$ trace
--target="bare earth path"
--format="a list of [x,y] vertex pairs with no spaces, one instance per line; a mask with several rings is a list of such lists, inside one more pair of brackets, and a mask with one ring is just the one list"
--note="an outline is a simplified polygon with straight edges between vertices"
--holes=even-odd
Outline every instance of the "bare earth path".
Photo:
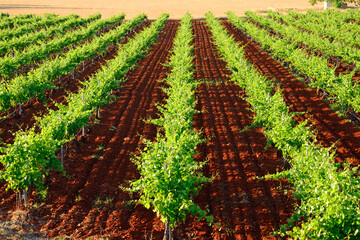
[[[35,230],[48,237],[69,236],[73,238],[106,237],[121,239],[161,239],[164,228],[158,217],[145,207],[133,205],[130,200],[138,198],[120,190],[119,186],[129,180],[138,177],[135,165],[131,161],[132,154],[141,146],[142,136],[153,139],[156,133],[156,127],[142,120],[156,117],[157,111],[155,103],[164,101],[166,96],[161,89],[165,84],[159,81],[165,77],[169,70],[164,64],[169,57],[178,22],[168,21],[157,42],[149,52],[148,56],[141,60],[138,66],[128,74],[128,79],[117,94],[114,102],[102,108],[99,123],[90,128],[86,142],[71,147],[69,156],[65,160],[66,177],[53,172],[47,182],[48,194],[45,204],[37,207],[33,206],[30,212],[31,220]],[[199,146],[196,160],[210,160],[203,170],[206,176],[217,176],[214,181],[205,186],[195,200],[203,208],[209,208],[210,212],[221,226],[221,230],[215,225],[210,227],[203,221],[197,222],[195,217],[189,216],[186,221],[178,226],[176,233],[178,237],[189,239],[275,239],[270,236],[271,231],[287,221],[293,210],[294,199],[290,195],[284,195],[283,188],[288,188],[288,182],[256,180],[254,176],[263,176],[268,173],[273,173],[282,166],[274,148],[264,151],[266,140],[259,127],[240,134],[244,127],[251,124],[253,114],[249,109],[249,105],[239,97],[246,94],[233,83],[228,81],[228,72],[225,64],[216,53],[216,48],[211,42],[210,33],[204,22],[194,21],[195,47],[195,80],[202,82],[196,90],[198,114],[194,118],[194,127],[202,132],[207,142]],[[4,186],[0,193],[8,211],[14,208],[15,202],[14,193],[4,193]],[[30,201],[34,203],[33,196]]]
[[[66,176],[52,172],[46,184],[49,188],[45,204],[32,207],[29,214],[34,230],[48,237],[67,236],[84,239],[88,237],[118,239],[161,239],[164,228],[158,217],[150,210],[132,203],[138,196],[132,196],[120,189],[118,185],[126,185],[127,181],[139,177],[135,165],[130,160],[142,145],[143,137],[154,139],[156,132],[156,127],[143,121],[157,116],[156,102],[163,103],[167,96],[161,89],[167,85],[162,81],[170,70],[165,66],[170,56],[179,21],[168,21],[157,41],[148,52],[147,56],[140,60],[137,67],[130,71],[124,84],[115,94],[114,101],[102,108],[99,122],[90,128],[85,142],[72,145],[68,156],[65,161]],[[215,176],[213,182],[205,185],[195,200],[202,208],[208,208],[216,223],[220,223],[221,229],[216,225],[208,226],[205,221],[197,222],[195,217],[189,216],[184,223],[180,223],[175,235],[182,239],[277,239],[270,234],[291,216],[295,202],[290,191],[284,195],[284,189],[290,189],[286,180],[278,181],[261,180],[254,178],[282,169],[282,162],[277,153],[276,149],[270,146],[265,152],[267,143],[261,128],[254,128],[245,132],[239,132],[251,123],[254,115],[245,99],[245,92],[234,83],[229,81],[230,72],[226,68],[226,63],[221,60],[211,39],[211,34],[205,22],[197,20],[193,24],[195,37],[194,42],[195,66],[194,79],[200,83],[195,92],[197,102],[196,109],[200,112],[194,116],[194,127],[201,132],[206,142],[198,146],[198,154],[194,157],[199,161],[209,160],[202,170],[207,177]],[[360,139],[360,130],[340,118],[317,96],[315,92],[293,77],[288,71],[273,60],[256,45],[251,43],[225,20],[223,23],[240,44],[248,44],[245,49],[248,59],[252,62],[264,73],[276,77],[284,91],[285,100],[293,112],[310,110],[308,114],[298,117],[300,121],[312,114],[312,118],[319,131],[319,138],[326,146],[341,138],[338,144],[340,161],[351,157],[360,159],[356,144]],[[0,193],[1,207],[0,219],[9,217],[6,211],[15,209],[15,198],[13,193],[4,191],[5,186],[1,185]],[[30,203],[36,202],[33,195]]]
[[301,122],[309,118],[317,130],[317,137],[325,147],[329,147],[336,142],[337,149],[337,160],[342,162],[348,160],[357,166],[360,162],[360,152],[359,148],[360,136],[360,129],[336,114],[330,107],[328,103],[324,102],[318,95],[315,89],[307,88],[306,84],[300,81],[291,75],[289,71],[274,60],[258,46],[252,42],[240,32],[233,27],[234,26],[226,21],[222,23],[227,27],[229,33],[235,37],[235,40],[242,44],[247,44],[245,51],[248,59],[252,63],[263,73],[267,76],[271,78],[275,77],[281,84],[281,88],[283,91],[284,99],[287,105],[290,106],[290,110],[294,112],[308,112],[302,115],[297,115],[296,119]]
[[[165,96],[161,89],[165,85],[159,81],[166,76],[167,68],[162,64],[166,62],[173,44],[173,40],[179,22],[169,21],[161,33],[156,44],[152,47],[147,56],[140,61],[138,66],[128,74],[128,79],[116,94],[117,98],[113,103],[102,108],[100,122],[91,128],[91,132],[87,136],[87,141],[79,146],[73,145],[65,162],[66,177],[56,173],[52,174],[47,185],[49,186],[48,195],[45,205],[32,209],[33,224],[38,226],[40,232],[49,237],[60,236],[70,236],[76,238],[82,238],[90,236],[119,237],[126,239],[140,239],[138,228],[151,232],[155,215],[141,207],[136,207],[129,202],[130,198],[128,193],[123,193],[118,186],[136,177],[136,166],[130,161],[131,155],[140,145],[142,140],[140,134],[150,139],[156,135],[156,128],[143,120],[156,116],[156,111],[155,103],[163,101]],[[14,206],[14,194],[7,193],[4,197],[8,199],[6,206]],[[143,222],[143,215],[147,216],[148,224]],[[157,231],[161,234],[161,229]]]
[[203,170],[208,177],[217,176],[212,183],[205,185],[196,201],[203,207],[208,206],[216,222],[221,223],[222,231],[217,230],[216,226],[208,227],[205,222],[198,223],[193,220],[187,224],[197,231],[185,237],[195,239],[264,239],[268,237],[273,228],[277,228],[281,224],[285,223],[291,212],[292,199],[275,189],[279,186],[279,182],[256,180],[254,176],[263,176],[268,173],[273,173],[277,168],[281,168],[280,162],[276,155],[275,149],[271,148],[265,152],[266,140],[260,128],[253,129],[244,133],[239,133],[243,128],[251,123],[253,114],[249,109],[250,105],[239,97],[246,95],[236,84],[228,81],[226,66],[216,53],[217,49],[211,42],[210,33],[204,22],[196,21],[194,25],[195,39],[195,54],[196,80],[202,81],[195,92],[198,100],[197,109],[201,112],[195,116],[195,128],[202,131],[207,142],[199,147],[199,153],[197,157],[200,160],[209,159],[208,163]]

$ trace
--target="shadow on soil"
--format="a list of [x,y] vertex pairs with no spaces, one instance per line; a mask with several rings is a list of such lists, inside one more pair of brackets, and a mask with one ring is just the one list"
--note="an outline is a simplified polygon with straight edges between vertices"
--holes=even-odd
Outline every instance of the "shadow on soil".
[[47,239],[47,238],[39,233],[37,233],[32,225],[28,223],[29,217],[28,212],[21,210],[17,210],[13,212],[12,211],[11,218],[9,219],[1,219],[0,222],[0,239],[3,240],[13,240],[17,239],[36,240],[34,239],[40,240]]

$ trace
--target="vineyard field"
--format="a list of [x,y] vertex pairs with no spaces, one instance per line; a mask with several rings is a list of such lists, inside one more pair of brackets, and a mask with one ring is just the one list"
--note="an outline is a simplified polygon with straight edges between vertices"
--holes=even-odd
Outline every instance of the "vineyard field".
[[[249,11],[244,18],[227,11],[227,18],[215,18],[209,11],[203,19],[193,19],[188,12],[180,21],[164,13],[152,21],[144,13],[126,21],[124,13],[105,20],[98,15],[82,18],[76,15],[37,17],[35,21],[28,21],[32,16],[1,17],[0,24],[11,34],[21,30],[24,48],[7,48],[0,61],[0,134],[1,141],[0,152],[0,239],[164,239],[273,239],[360,239],[360,179],[358,167],[360,163],[360,101],[359,46],[354,38],[346,42],[342,40],[340,30],[351,36],[353,30],[343,25],[360,24],[357,11],[339,12],[328,10],[321,14],[313,11],[303,14],[289,11],[287,16],[269,10],[265,17]],[[345,21],[337,27],[336,21],[328,21],[329,31],[324,30],[322,35],[316,25],[301,27],[305,22],[326,19],[326,15]],[[22,221],[10,229],[7,225],[20,210],[24,215]],[[300,42],[290,35],[293,28],[307,44]],[[27,49],[38,49],[45,54],[39,56]],[[54,35],[47,36],[45,29],[54,29]],[[33,35],[42,41],[31,40]],[[339,33],[330,35],[335,28]],[[326,48],[318,48],[326,42]]]

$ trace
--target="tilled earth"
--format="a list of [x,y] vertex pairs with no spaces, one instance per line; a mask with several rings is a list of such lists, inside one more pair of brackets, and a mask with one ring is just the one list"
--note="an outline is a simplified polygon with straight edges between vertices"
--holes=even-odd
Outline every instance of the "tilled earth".
[[336,114],[330,107],[330,104],[324,101],[315,89],[310,88],[303,82],[294,77],[289,69],[284,67],[273,59],[265,52],[260,49],[260,47],[253,43],[243,34],[228,22],[226,21],[222,23],[226,26],[228,33],[234,36],[236,41],[242,45],[246,44],[245,50],[248,60],[262,73],[280,84],[285,101],[291,112],[302,112],[305,114],[296,115],[296,119],[299,123],[308,118],[316,131],[317,139],[326,147],[330,147],[335,143],[337,150],[337,161],[342,162],[348,161],[357,166],[360,162],[360,150],[357,146],[360,141],[360,129],[350,122]]
[[[152,211],[132,202],[139,197],[123,191],[119,186],[127,186],[129,180],[140,177],[134,164],[131,160],[143,146],[143,138],[155,139],[157,127],[143,120],[159,117],[156,104],[165,102],[167,97],[162,89],[168,87],[164,81],[170,69],[166,65],[171,54],[174,39],[179,25],[179,21],[168,21],[155,44],[151,47],[146,56],[138,62],[138,66],[129,72],[126,80],[118,91],[114,92],[116,98],[109,104],[101,108],[100,118],[88,129],[86,141],[80,141],[70,147],[65,163],[66,177],[58,173],[51,173],[47,181],[48,196],[44,204],[40,204],[34,195],[29,199],[33,206],[27,217],[34,231],[48,237],[131,239],[162,239],[164,228],[159,218]],[[197,102],[196,109],[200,112],[194,116],[194,128],[201,132],[206,142],[198,146],[196,161],[209,161],[203,168],[204,175],[215,178],[211,183],[205,185],[194,201],[203,208],[208,208],[216,224],[209,226],[204,220],[197,222],[196,217],[188,216],[185,222],[179,224],[175,232],[176,239],[277,239],[270,234],[288,219],[292,214],[296,201],[292,196],[290,191],[284,195],[284,189],[290,189],[290,184],[285,180],[280,181],[262,180],[256,178],[282,169],[283,163],[276,149],[269,145],[266,151],[267,142],[261,128],[254,128],[244,132],[240,131],[250,124],[254,115],[248,103],[244,100],[245,92],[230,80],[230,74],[211,40],[211,34],[205,22],[197,20],[193,23],[195,38],[193,43],[195,47],[194,78],[199,84],[195,92]],[[359,129],[337,116],[317,94],[315,90],[309,89],[269,56],[226,21],[224,21],[227,30],[241,45],[246,44],[245,51],[248,58],[261,72],[281,83],[285,100],[292,111],[308,111],[296,118],[299,122],[310,116],[317,130],[317,137],[326,147],[339,140],[337,144],[339,162],[349,158],[360,159],[359,154],[353,144],[359,141]],[[5,191],[6,186],[3,182],[0,191],[1,219],[11,219],[11,211],[16,207],[15,193]],[[97,67],[116,53],[112,52],[94,65],[90,64],[92,69]],[[80,78],[84,79],[94,71],[90,69]],[[54,98],[61,102],[61,96],[55,93]]]

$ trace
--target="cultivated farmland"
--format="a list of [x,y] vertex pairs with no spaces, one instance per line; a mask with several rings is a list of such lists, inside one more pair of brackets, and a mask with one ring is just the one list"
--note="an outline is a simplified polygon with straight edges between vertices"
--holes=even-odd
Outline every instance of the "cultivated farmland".
[[[40,237],[102,238],[119,239],[161,239],[164,235],[178,239],[360,239],[360,181],[357,167],[360,162],[360,119],[359,52],[360,12],[356,10],[315,12],[310,10],[305,14],[289,11],[286,15],[271,11],[265,16],[248,11],[245,18],[228,11],[226,20],[216,18],[209,11],[203,20],[196,20],[188,13],[180,20],[170,20],[165,12],[155,20],[149,20],[144,13],[126,21],[124,13],[105,19],[96,14],[83,19],[75,14],[61,17],[50,13],[41,17],[29,14],[10,17],[3,13],[0,19],[0,69],[1,79],[0,94],[1,168],[0,203],[4,223],[13,217],[13,210],[20,209],[26,212],[24,232],[35,232]],[[0,232],[0,236],[11,239],[8,233]]]

